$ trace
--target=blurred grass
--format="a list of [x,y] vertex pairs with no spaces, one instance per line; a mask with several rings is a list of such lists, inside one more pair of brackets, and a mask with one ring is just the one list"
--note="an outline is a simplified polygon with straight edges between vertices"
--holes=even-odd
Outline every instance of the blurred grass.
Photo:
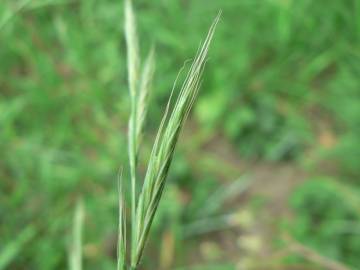
[[[126,85],[125,44],[123,38],[122,1],[108,0],[38,0],[28,1],[2,0],[0,6],[0,248],[6,243],[17,242],[16,237],[26,226],[35,226],[40,232],[29,245],[21,246],[21,255],[11,262],[8,269],[58,269],[66,267],[68,236],[70,232],[71,216],[78,195],[82,194],[88,212],[84,233],[84,269],[110,269],[115,266],[114,234],[116,230],[117,212],[116,172],[120,164],[126,164],[126,145],[125,132],[129,108]],[[154,94],[147,128],[151,131],[155,130],[170,88],[179,68],[198,46],[203,32],[207,29],[208,18],[214,16],[221,7],[223,16],[212,51],[201,94],[192,118],[195,125],[189,125],[190,133],[202,134],[192,154],[200,163],[207,158],[202,156],[202,149],[220,136],[230,144],[236,155],[251,160],[284,161],[308,165],[308,170],[330,175],[343,186],[350,182],[358,189],[360,145],[360,82],[360,0],[313,0],[264,0],[190,1],[134,0],[138,13],[140,35],[144,41],[142,56],[155,42],[158,58]],[[179,153],[172,172],[173,181],[168,190],[176,199],[169,195],[163,203],[156,224],[159,238],[163,229],[170,226],[177,240],[180,225],[194,214],[186,212],[182,189],[195,186],[190,193],[193,203],[201,205],[219,184],[213,173],[188,160],[184,153]],[[187,260],[184,247],[176,243],[177,265],[184,265]],[[193,137],[188,134],[181,140],[190,145]],[[150,270],[155,263],[144,261]]]
[[2,250],[0,250],[0,269],[6,269],[6,267],[20,255],[24,245],[35,236],[35,228],[30,226],[26,227],[23,231],[22,230],[16,238],[11,239],[9,243],[4,245]]

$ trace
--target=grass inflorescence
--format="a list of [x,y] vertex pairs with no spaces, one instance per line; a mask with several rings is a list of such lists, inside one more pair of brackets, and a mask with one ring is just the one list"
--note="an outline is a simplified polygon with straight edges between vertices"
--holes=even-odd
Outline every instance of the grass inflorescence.
[[138,38],[136,28],[136,22],[131,0],[125,0],[125,33],[127,49],[128,77],[131,110],[128,128],[128,151],[130,168],[131,190],[131,216],[130,225],[131,253],[126,244],[126,232],[125,193],[121,183],[120,186],[119,225],[118,270],[137,269],[142,257],[152,223],[162,195],[178,138],[185,121],[193,105],[201,85],[201,80],[207,57],[208,50],[221,14],[219,13],[212,24],[206,38],[195,57],[184,81],[174,105],[172,105],[171,98],[176,88],[176,82],[173,88],[158,130],[148,162],[146,174],[140,191],[136,192],[137,180],[136,168],[146,114],[148,106],[155,64],[154,50],[151,49],[142,69],[139,52]]

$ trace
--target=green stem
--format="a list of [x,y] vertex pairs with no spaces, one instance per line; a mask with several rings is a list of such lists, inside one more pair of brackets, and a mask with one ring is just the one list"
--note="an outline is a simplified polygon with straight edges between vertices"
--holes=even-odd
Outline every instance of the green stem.
[[131,187],[131,240],[131,249],[133,254],[135,248],[135,231],[134,229],[136,225],[135,221],[136,217],[136,150],[136,121],[136,105],[137,99],[136,101],[136,96],[132,95],[131,98],[131,113],[129,123],[129,127],[128,136],[129,144],[128,148],[129,156],[130,169]]

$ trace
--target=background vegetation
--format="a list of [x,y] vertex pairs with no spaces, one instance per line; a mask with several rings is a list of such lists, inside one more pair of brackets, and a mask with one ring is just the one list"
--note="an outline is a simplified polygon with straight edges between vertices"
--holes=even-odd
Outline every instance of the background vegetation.
[[[183,62],[194,54],[213,17],[222,9],[223,15],[213,42],[201,92],[198,101],[181,137],[165,193],[155,223],[143,263],[145,269],[360,269],[360,169],[360,0],[228,0],[224,1],[208,0],[136,0],[135,4],[144,55],[155,43],[157,68],[146,134],[154,134],[175,77]],[[127,164],[126,132],[129,109],[123,30],[123,2],[116,0],[2,0],[0,4],[0,269],[66,269],[73,211],[78,197],[83,198],[86,215],[84,231],[84,269],[115,269],[116,260],[117,200],[116,176],[119,166]],[[149,153],[153,136],[144,139]]]

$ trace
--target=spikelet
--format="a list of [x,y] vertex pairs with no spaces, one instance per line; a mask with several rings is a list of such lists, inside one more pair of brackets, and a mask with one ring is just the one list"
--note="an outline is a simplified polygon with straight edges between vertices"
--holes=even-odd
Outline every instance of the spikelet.
[[140,261],[146,242],[148,234],[164,188],[168,172],[179,135],[185,121],[193,105],[201,84],[201,77],[205,66],[208,50],[215,31],[216,26],[220,18],[220,12],[213,23],[205,40],[193,62],[186,78],[183,84],[171,114],[169,113],[170,100],[169,102],[159,128],[150,157],[146,175],[139,199],[136,216],[135,240],[136,244],[136,250],[132,255],[132,268],[136,267]]

